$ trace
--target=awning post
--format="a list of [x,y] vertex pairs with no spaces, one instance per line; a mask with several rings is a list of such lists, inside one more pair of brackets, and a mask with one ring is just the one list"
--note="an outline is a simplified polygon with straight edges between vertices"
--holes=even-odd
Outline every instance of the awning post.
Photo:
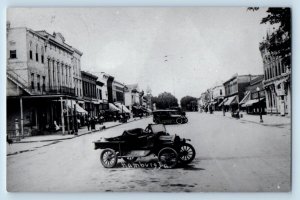
[[70,129],[70,128],[69,123],[70,125],[69,120],[69,112],[68,103],[68,99],[66,99],[67,109],[67,131],[69,135],[70,131],[69,133]]
[[60,97],[61,107],[61,117],[62,131],[63,136],[65,133],[65,129],[64,118],[64,114],[63,101],[62,97]]

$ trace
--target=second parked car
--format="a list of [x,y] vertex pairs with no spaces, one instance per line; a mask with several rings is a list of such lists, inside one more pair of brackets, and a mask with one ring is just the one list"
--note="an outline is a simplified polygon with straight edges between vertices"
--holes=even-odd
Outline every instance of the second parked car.
[[186,116],[181,114],[182,113],[176,110],[157,110],[153,112],[153,122],[159,124],[181,124],[189,122]]

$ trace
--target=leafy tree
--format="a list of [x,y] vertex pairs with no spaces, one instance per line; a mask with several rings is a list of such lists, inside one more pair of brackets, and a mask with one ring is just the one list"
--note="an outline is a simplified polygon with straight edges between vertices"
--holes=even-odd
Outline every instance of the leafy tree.
[[178,106],[178,102],[177,98],[170,93],[166,92],[162,92],[164,93],[159,94],[158,97],[153,97],[151,98],[151,102],[156,104],[156,107],[159,109],[165,109],[173,107],[177,107]]
[[[274,27],[272,33],[267,35],[266,42],[261,43],[261,48],[267,48],[267,49],[273,56],[277,56],[282,58],[282,61],[284,65],[290,66],[291,62],[291,57],[290,59],[291,51],[291,12],[290,8],[268,8],[266,12],[269,14],[261,20],[261,24],[266,24],[268,23],[272,25],[278,25],[278,29]],[[254,7],[248,8],[248,10],[256,11],[260,8]]]
[[196,110],[197,102],[197,98],[195,97],[190,96],[187,96],[183,97],[180,101],[181,106],[184,110],[188,110],[192,111]]

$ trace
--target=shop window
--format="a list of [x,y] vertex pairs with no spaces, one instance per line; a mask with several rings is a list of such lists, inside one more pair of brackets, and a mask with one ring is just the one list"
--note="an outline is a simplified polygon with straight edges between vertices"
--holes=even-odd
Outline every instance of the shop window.
[[16,59],[17,58],[16,51],[17,50],[10,50],[10,59]]

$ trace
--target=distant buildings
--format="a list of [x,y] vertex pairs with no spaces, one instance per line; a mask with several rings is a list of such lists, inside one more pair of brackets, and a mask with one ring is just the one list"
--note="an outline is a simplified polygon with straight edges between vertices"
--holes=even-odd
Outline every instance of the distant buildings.
[[[265,114],[266,112],[266,106],[265,91],[263,87],[263,83],[264,75],[259,75],[259,76],[251,80],[249,84],[250,85],[245,88],[245,91],[246,89],[244,97],[239,103],[240,107],[242,110],[246,110],[247,113],[252,114],[259,114],[260,112]],[[259,92],[259,96],[258,94]]]
[[229,110],[233,112],[234,112],[239,109],[239,103],[244,97],[244,93],[245,95],[246,88],[250,83],[251,80],[258,77],[258,75],[240,75],[236,74],[228,80],[223,83],[225,90],[225,94],[224,98],[223,105],[225,108],[225,110]]
[[95,116],[97,115],[96,110],[100,110],[96,108],[99,107],[99,103],[97,99],[97,89],[96,91],[97,86],[96,82],[98,78],[98,77],[90,73],[83,71],[81,71],[82,83],[83,93],[84,109],[88,112],[90,116]]

